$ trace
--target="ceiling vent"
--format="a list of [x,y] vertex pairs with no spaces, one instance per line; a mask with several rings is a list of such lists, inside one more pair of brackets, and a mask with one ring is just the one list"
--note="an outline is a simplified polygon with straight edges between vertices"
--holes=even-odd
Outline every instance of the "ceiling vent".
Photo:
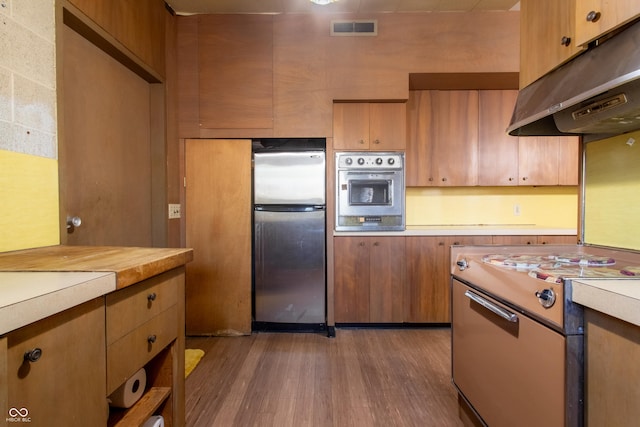
[[359,20],[347,21],[335,20],[331,22],[331,36],[377,36],[377,20]]

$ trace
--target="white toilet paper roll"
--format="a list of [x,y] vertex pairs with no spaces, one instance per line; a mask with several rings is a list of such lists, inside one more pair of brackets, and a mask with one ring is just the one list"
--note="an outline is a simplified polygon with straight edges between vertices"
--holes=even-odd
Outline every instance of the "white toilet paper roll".
[[164,427],[164,420],[162,416],[158,415],[149,418],[142,427]]
[[111,406],[123,408],[128,408],[137,402],[144,393],[146,385],[146,372],[143,367],[133,375],[109,396]]

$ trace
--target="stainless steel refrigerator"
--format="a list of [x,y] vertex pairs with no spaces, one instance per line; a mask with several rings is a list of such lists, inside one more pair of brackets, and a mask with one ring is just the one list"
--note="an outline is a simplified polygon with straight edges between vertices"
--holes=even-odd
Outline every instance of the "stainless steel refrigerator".
[[254,151],[254,322],[260,328],[292,326],[301,330],[303,325],[314,325],[321,328],[326,322],[326,267],[325,174],[326,164],[323,140],[321,149],[311,147],[296,151],[287,151],[281,146]]

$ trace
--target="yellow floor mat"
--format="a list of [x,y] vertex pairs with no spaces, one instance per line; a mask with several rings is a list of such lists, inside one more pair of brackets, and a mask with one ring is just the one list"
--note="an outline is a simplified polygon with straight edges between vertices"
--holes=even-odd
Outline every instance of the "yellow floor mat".
[[205,354],[203,350],[197,349],[185,349],[185,379],[190,374],[200,361]]

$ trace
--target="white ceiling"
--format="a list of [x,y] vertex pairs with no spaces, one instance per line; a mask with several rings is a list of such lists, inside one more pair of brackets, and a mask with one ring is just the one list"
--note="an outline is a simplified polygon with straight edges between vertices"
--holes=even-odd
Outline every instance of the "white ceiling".
[[294,13],[377,13],[394,12],[398,13],[407,12],[434,12],[455,11],[459,12],[482,11],[498,11],[519,10],[519,0],[339,0],[334,3],[324,6],[312,4],[309,0],[165,0],[175,12],[182,15],[199,14],[271,14]]

